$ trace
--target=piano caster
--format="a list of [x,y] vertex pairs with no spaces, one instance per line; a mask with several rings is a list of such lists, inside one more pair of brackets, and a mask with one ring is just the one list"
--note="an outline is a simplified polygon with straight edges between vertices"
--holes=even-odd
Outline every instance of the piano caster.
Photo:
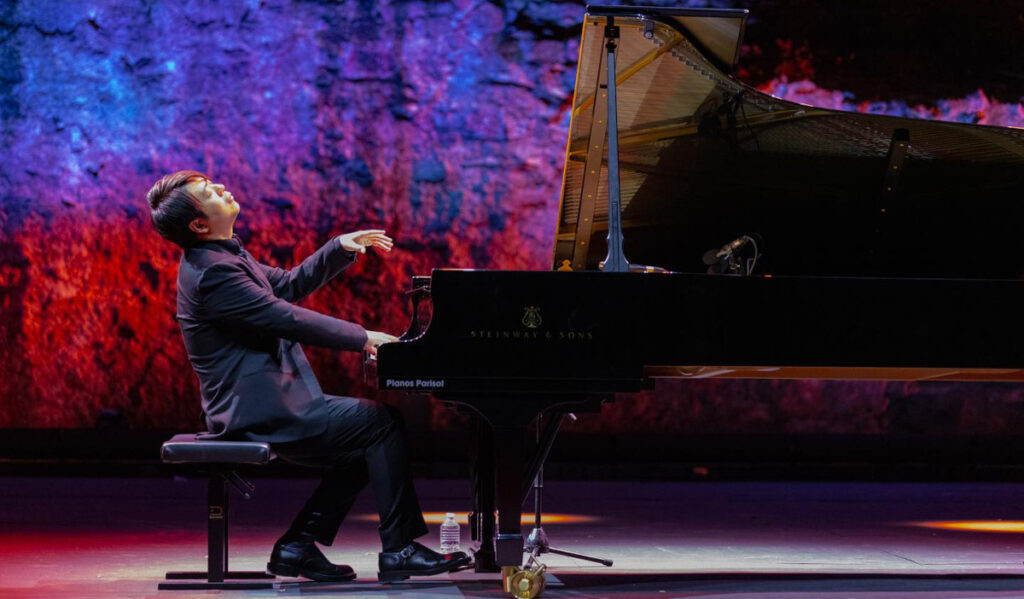
[[509,566],[502,567],[502,579],[504,591],[518,599],[533,599],[539,596],[544,590],[546,585],[544,574],[547,566],[537,561],[535,552],[529,558],[524,568]]
[[543,573],[545,566],[541,565],[539,569],[535,570],[528,569],[524,570],[514,566],[503,567],[503,580],[504,590],[517,599],[533,599],[539,596],[545,588],[545,579]]

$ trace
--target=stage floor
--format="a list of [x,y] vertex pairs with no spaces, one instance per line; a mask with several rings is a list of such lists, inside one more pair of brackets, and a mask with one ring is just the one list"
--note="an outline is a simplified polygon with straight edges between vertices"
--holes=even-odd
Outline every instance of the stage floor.
[[[612,569],[560,556],[543,556],[553,576],[543,597],[604,598],[667,597],[849,598],[1024,597],[1024,532],[971,532],[924,528],[911,523],[931,521],[1024,521],[1024,485],[984,483],[891,484],[887,483],[659,483],[550,481],[546,487],[545,507],[553,514],[593,518],[583,522],[553,523],[544,526],[554,547],[615,559]],[[369,491],[364,492],[334,546],[325,551],[332,560],[352,565],[360,577],[354,584],[298,584],[284,578],[277,589],[260,591],[157,591],[165,570],[202,570],[205,566],[205,486],[201,479],[0,478],[0,597],[91,598],[153,597],[180,598],[222,595],[233,597],[326,596],[365,597],[502,597],[497,576],[464,572],[389,586],[377,585],[375,510]],[[263,569],[272,544],[316,483],[311,480],[258,480],[255,499],[232,498],[232,569]],[[465,511],[469,495],[467,482],[430,480],[416,483],[425,512]],[[422,541],[437,546],[438,523]],[[463,526],[463,542],[468,545],[468,530]]]

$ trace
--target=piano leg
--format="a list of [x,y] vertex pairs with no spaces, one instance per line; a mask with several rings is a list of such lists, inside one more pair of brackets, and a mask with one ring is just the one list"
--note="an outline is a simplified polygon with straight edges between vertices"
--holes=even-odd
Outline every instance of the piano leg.
[[495,533],[495,517],[494,440],[490,425],[481,416],[475,416],[476,437],[475,454],[471,456],[471,473],[473,489],[473,512],[470,523],[473,540],[480,541],[480,549],[474,554],[474,568],[476,572],[496,572],[500,570],[495,561],[494,543]]
[[[538,452],[528,463],[526,452],[526,431],[538,415],[550,409],[581,411],[598,411],[605,396],[504,396],[477,398],[437,395],[440,400],[450,402],[478,416],[476,453],[470,466],[474,496],[471,528],[482,547],[476,554],[476,572],[495,572],[500,566],[522,566],[524,543],[521,527],[522,506],[534,474],[546,458],[561,418],[546,426]],[[495,538],[494,517],[495,506],[498,512],[497,533]],[[528,469],[532,475],[526,479]]]
[[495,558],[498,566],[522,566],[524,540],[521,529],[521,512],[523,497],[522,481],[525,459],[525,427],[496,425],[494,429],[495,458],[494,465],[497,473],[496,498],[498,513],[497,537],[495,541]]

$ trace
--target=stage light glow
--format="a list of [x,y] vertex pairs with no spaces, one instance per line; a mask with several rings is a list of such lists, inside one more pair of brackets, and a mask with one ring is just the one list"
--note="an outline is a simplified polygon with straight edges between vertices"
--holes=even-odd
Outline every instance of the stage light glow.
[[911,522],[907,524],[918,527],[943,530],[975,532],[1020,533],[1024,533],[1024,521],[1018,521],[991,520],[987,521],[933,521]]
[[[547,513],[542,515],[542,525],[559,524],[576,524],[594,522],[600,519],[596,517],[581,515]],[[423,517],[428,524],[441,524],[446,518],[446,512],[424,512]],[[375,514],[361,514],[354,517],[357,521],[378,522],[380,518]],[[455,512],[455,520],[461,524],[468,524],[468,512]],[[522,513],[521,520],[521,525],[532,525],[534,521],[534,514]]]

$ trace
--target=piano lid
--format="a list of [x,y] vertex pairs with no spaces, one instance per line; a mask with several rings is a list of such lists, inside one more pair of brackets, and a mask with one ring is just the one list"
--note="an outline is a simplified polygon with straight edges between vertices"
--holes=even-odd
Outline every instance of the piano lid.
[[593,270],[604,256],[607,224],[607,100],[604,90],[606,63],[604,28],[611,16],[621,33],[616,60],[622,209],[626,257],[631,263],[649,264],[686,272],[704,272],[701,255],[742,235],[756,233],[764,239],[764,254],[758,273],[802,275],[1020,278],[1024,271],[1024,244],[1020,243],[1024,212],[1024,130],[910,119],[827,110],[784,101],[743,84],[728,75],[737,59],[747,16],[746,10],[665,9],[644,7],[588,7],[583,29],[554,252],[554,269]]

